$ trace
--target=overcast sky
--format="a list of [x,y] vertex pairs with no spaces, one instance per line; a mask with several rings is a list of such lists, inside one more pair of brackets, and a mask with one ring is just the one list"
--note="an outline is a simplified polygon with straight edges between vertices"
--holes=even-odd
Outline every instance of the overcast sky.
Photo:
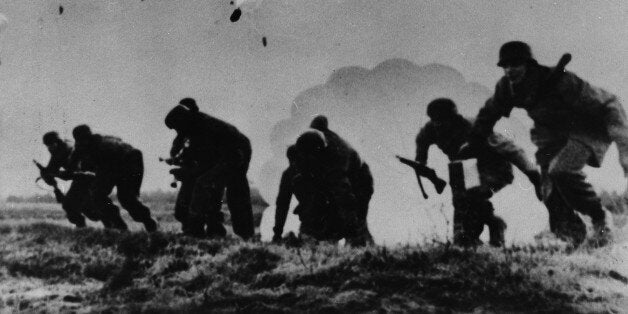
[[[300,93],[314,86],[324,84],[336,69],[353,65],[370,69],[389,59],[405,59],[419,66],[436,63],[457,69],[467,82],[477,82],[491,90],[502,73],[496,65],[498,49],[503,42],[516,39],[528,41],[540,63],[555,64],[564,51],[574,54],[568,69],[593,83],[628,100],[628,4],[624,1],[449,1],[283,0],[241,1],[243,16],[234,24],[228,19],[235,7],[227,1],[158,1],[88,0],[38,1],[5,0],[0,5],[0,12],[8,18],[8,26],[0,35],[0,195],[39,193],[33,182],[37,174],[30,160],[34,158],[47,162],[48,155],[41,141],[41,134],[54,129],[70,139],[72,127],[82,123],[90,124],[96,132],[115,135],[144,151],[146,170],[144,190],[168,189],[169,178],[166,167],[157,163],[157,157],[166,154],[174,134],[162,124],[167,111],[183,97],[196,97],[202,110],[232,123],[252,139],[254,153],[249,178],[257,182],[261,165],[272,157],[269,141],[270,130],[277,121],[289,117],[291,104]],[[591,179],[598,187],[622,189],[625,185],[616,160],[616,153],[610,152],[603,170],[592,172]],[[528,137],[519,137],[518,141],[532,152]],[[526,126],[525,113],[514,113]],[[262,37],[267,37],[267,47],[262,44]]]

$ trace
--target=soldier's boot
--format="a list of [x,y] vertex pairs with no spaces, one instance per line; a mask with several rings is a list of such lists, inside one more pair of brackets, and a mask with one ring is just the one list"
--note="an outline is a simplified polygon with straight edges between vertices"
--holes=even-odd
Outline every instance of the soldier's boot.
[[149,217],[142,221],[147,232],[153,232],[157,231],[158,227],[158,226],[157,222],[153,219]]
[[586,239],[586,226],[582,220],[575,213],[571,213],[573,214],[564,218],[564,220],[558,221],[554,232],[557,237],[571,244],[575,248],[579,247]]
[[68,213],[67,216],[68,220],[73,224],[74,224],[76,228],[84,228],[86,225],[85,219],[82,215],[75,213],[71,213],[73,214]]
[[611,230],[608,226],[605,219],[605,215],[600,218],[598,218],[592,221],[593,227],[593,235],[591,240],[591,244],[596,247],[600,247],[608,245],[611,242],[612,238],[611,234]]
[[489,239],[490,237],[489,244],[495,247],[500,247],[504,246],[505,242],[505,238],[504,234],[507,227],[506,223],[501,218],[494,216],[489,223]]
[[192,219],[188,216],[188,221],[186,224],[187,228],[184,230],[184,234],[197,238],[205,238],[206,234],[204,228],[204,223],[202,219]]

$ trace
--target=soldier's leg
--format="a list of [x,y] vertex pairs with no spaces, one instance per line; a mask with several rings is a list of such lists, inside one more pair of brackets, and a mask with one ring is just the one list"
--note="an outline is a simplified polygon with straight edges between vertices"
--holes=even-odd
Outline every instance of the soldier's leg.
[[489,243],[491,246],[500,247],[505,244],[505,235],[506,225],[505,221],[501,218],[495,215],[493,206],[489,199],[486,199],[477,205],[479,206],[483,223],[487,225],[489,229]]
[[252,209],[249,184],[246,176],[246,172],[236,171],[230,179],[226,188],[226,193],[227,201],[231,217],[234,233],[245,239],[251,238],[254,234],[254,227]]
[[[207,224],[209,229],[222,227],[223,218],[220,210],[221,204],[221,198],[224,187],[216,182],[214,172],[215,174],[215,167],[201,174],[195,181],[190,202],[187,221],[187,225],[188,229],[186,233],[192,236],[199,237],[206,237],[205,226]],[[213,233],[215,231],[209,230]]]
[[580,142],[573,140],[569,140],[561,150],[551,161],[548,168],[548,176],[551,180],[552,184],[552,193],[557,193],[562,199],[566,206],[581,213],[591,217],[594,227],[598,233],[608,233],[608,229],[606,225],[605,214],[600,199],[595,192],[592,186],[585,180],[586,176],[582,170],[586,165],[592,154],[591,150]]
[[76,182],[72,182],[63,200],[62,205],[63,210],[66,212],[66,216],[70,222],[79,228],[85,227],[85,218],[82,214],[81,211],[83,192],[86,192],[84,187],[80,185]]
[[332,208],[337,208],[337,212],[342,224],[344,230],[342,230],[341,234],[351,245],[364,245],[366,242],[364,230],[365,226],[361,225],[358,220],[358,203],[349,180],[347,177],[340,173],[333,173],[328,175],[326,182],[327,184],[326,190],[329,192]]
[[175,205],[174,212],[175,219],[181,223],[182,227],[182,230],[185,234],[187,227],[187,220],[190,203],[196,178],[190,178],[182,181],[180,186]]
[[453,205],[454,209],[453,218],[453,241],[455,245],[466,246],[471,242],[467,234],[469,216],[470,208],[470,204],[469,200],[464,191],[453,191]]
[[111,227],[116,229],[125,230],[129,229],[121,217],[119,208],[113,204],[109,196],[115,184],[114,178],[104,175],[98,174],[94,181],[91,192],[93,199],[93,205],[100,215],[105,227]]
[[131,217],[136,221],[144,224],[146,231],[151,232],[155,231],[157,228],[157,222],[151,218],[150,209],[139,201],[140,190],[143,179],[143,174],[144,170],[143,163],[143,158],[140,151],[134,151],[125,161],[126,164],[124,168],[125,172],[116,183],[118,199],[122,207],[126,209]]
[[364,235],[368,243],[373,243],[373,239],[371,234],[368,228],[367,220],[369,205],[371,199],[374,192],[373,179],[368,165],[364,164],[361,170],[361,174],[358,181],[354,187],[354,192],[356,196],[358,207],[358,212],[357,210],[359,224],[363,225]]
[[[222,237],[226,236],[226,230],[223,224],[224,218],[222,211],[223,198],[225,191],[225,186],[224,182],[218,181],[214,181],[214,183],[210,189],[209,194],[209,200],[208,207],[205,214],[206,234],[209,237]],[[233,223],[233,216],[232,218],[232,225]]]
[[548,210],[549,218],[550,231],[555,234],[558,238],[571,243],[576,247],[583,243],[586,237],[586,226],[582,220],[563,200],[561,195],[554,190],[545,198],[545,204]]
[[[463,227],[466,238],[466,245],[480,245],[482,242],[480,236],[484,229],[484,225],[489,225],[490,229],[494,210],[492,205],[488,200],[489,194],[485,193],[485,191],[474,190],[466,193],[469,204],[468,213],[467,211],[465,219],[463,223]],[[500,234],[494,227],[493,232]],[[495,241],[498,242],[499,235]],[[492,236],[490,240],[494,240]]]
[[300,174],[296,175],[292,181],[294,195],[297,200],[298,204],[295,208],[294,213],[299,216],[300,224],[299,234],[301,238],[306,235],[310,237],[315,237],[317,231],[320,231],[320,226],[317,225],[314,217],[313,194],[313,186],[311,180]]

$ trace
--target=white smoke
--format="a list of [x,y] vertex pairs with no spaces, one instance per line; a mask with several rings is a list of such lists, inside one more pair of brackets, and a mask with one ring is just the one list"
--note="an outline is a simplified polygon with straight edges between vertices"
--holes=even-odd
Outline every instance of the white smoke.
[[[428,121],[425,111],[427,103],[436,97],[447,97],[453,99],[464,116],[473,117],[490,94],[490,90],[476,83],[467,82],[461,74],[453,68],[436,64],[420,66],[403,59],[393,59],[382,62],[372,69],[357,67],[347,67],[335,70],[324,84],[313,87],[299,94],[291,105],[291,117],[276,124],[271,135],[271,144],[274,156],[262,168],[260,181],[260,190],[263,196],[272,203],[276,198],[280,175],[287,165],[285,150],[307,126],[316,114],[328,115],[330,129],[335,131],[352,144],[370,166],[375,180],[375,193],[371,202],[368,220],[369,226],[378,244],[415,243],[426,241],[451,239],[453,208],[451,204],[451,193],[448,188],[442,195],[436,194],[430,183],[425,180],[430,198],[425,201],[420,195],[415,177],[408,167],[399,163],[393,156],[399,154],[414,159],[415,149],[414,140],[421,126]],[[526,179],[519,172],[514,184],[505,189],[494,197],[494,205],[510,226],[506,238],[511,241],[522,241],[532,239],[533,233],[546,228],[546,214]],[[448,180],[447,159],[434,145],[430,153],[429,165],[435,168],[441,177]],[[509,136],[517,140],[527,134],[524,122],[512,118],[510,123],[500,123],[495,130],[509,130]],[[264,225],[261,229],[263,237],[266,231]]]

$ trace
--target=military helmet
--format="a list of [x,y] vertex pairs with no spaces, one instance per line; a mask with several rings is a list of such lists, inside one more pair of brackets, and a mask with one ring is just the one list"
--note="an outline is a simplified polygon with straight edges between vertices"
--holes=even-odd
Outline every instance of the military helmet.
[[196,102],[193,98],[184,98],[178,103],[181,105],[187,108],[191,111],[194,112],[198,112],[199,110],[199,108]]
[[314,129],[322,131],[328,129],[328,120],[326,116],[322,115],[317,115],[311,122],[310,127]]
[[89,126],[85,124],[83,124],[74,128],[72,132],[73,136],[76,141],[82,141],[87,140],[92,136],[92,132]]
[[455,104],[451,99],[447,98],[438,98],[433,100],[428,104],[427,109],[427,115],[432,119],[437,120],[441,120],[444,118],[452,117],[458,114],[457,108]]
[[181,128],[185,127],[185,125],[189,123],[189,118],[192,110],[186,106],[181,104],[174,107],[167,115],[165,119],[165,125],[170,129],[180,130]]
[[530,46],[526,43],[521,41],[511,41],[502,45],[499,52],[499,60],[497,64],[500,67],[504,67],[510,65],[522,65],[526,63],[531,62],[536,63],[536,61],[533,57]]
[[287,149],[286,151],[286,155],[290,163],[294,162],[297,158],[297,149],[295,145],[290,145]]
[[43,141],[44,145],[48,146],[60,140],[59,134],[55,131],[51,131],[46,133],[45,133],[43,137]]
[[312,129],[305,132],[299,136],[296,142],[296,147],[298,152],[303,153],[307,155],[317,155],[327,147],[327,141],[324,134],[320,131]]

